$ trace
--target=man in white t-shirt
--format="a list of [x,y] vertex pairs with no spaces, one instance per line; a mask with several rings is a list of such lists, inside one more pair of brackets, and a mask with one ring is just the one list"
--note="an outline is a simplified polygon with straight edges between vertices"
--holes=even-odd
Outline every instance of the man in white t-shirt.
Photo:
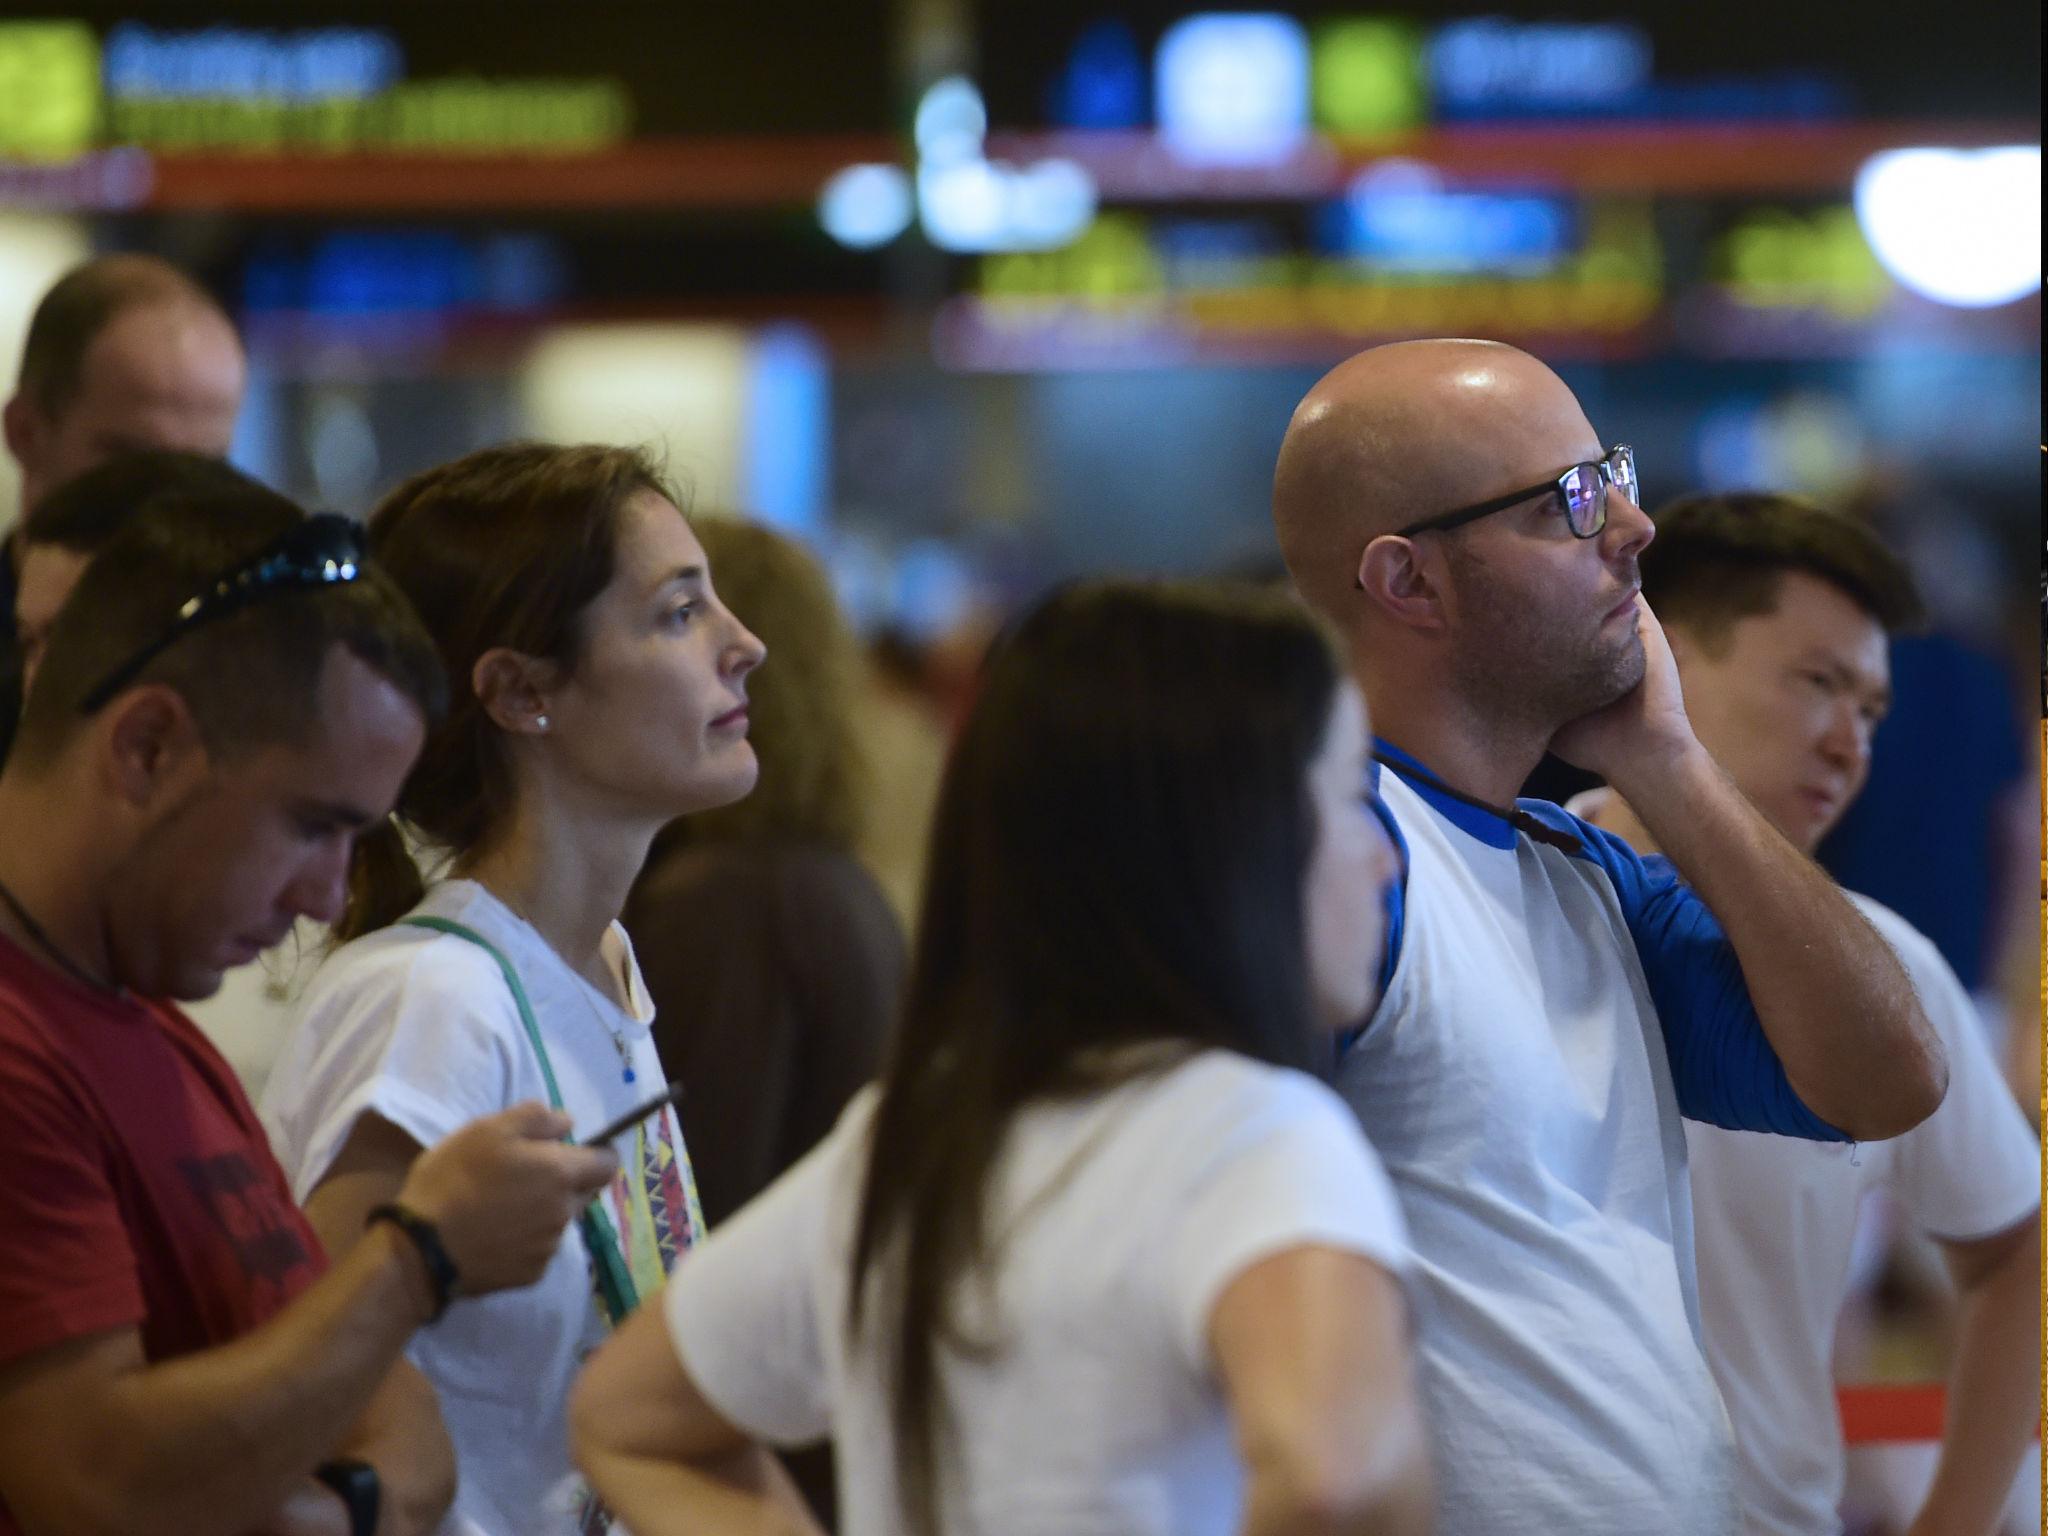
[[[1931,942],[1891,910],[1860,896],[1852,898],[1899,954],[1948,1050],[1952,1078],[1942,1108],[1910,1133],[1873,1147],[1817,1145],[1688,1125],[1707,1354],[1736,1428],[1745,1531],[1752,1536],[1837,1536],[1845,1454],[1829,1368],[1863,1195],[1882,1189],[1942,1247],[1960,1292],[1947,1418],[1937,1475],[1912,1534],[1991,1532],[2035,1426],[2040,1386],[2040,1146],[2000,1076],[1967,993]],[[1863,525],[1793,497],[1760,494],[1689,497],[1659,514],[1657,541],[1640,562],[1645,594],[1664,617],[1698,735],[1743,791],[1794,845],[1809,854],[1855,798],[1867,775],[1872,734],[1889,705],[1888,633],[1913,621],[1919,609],[1908,572]],[[1627,801],[1595,789],[1571,807],[1649,855],[1659,846]]]
[[[1395,898],[1382,1002],[1345,1049],[1339,1084],[1389,1168],[1412,1236],[1422,1300],[1417,1364],[1436,1439],[1438,1536],[1568,1532],[1575,1536],[1725,1536],[1736,1528],[1732,1433],[1701,1349],[1682,1117],[1837,1142],[1897,1136],[1934,1111],[1947,1083],[1942,1049],[1896,956],[1826,877],[1778,835],[1717,769],[1690,729],[1661,629],[1637,596],[1637,557],[1651,537],[1627,447],[1603,447],[1565,383],[1533,357],[1493,342],[1423,340],[1365,351],[1320,381],[1293,415],[1276,471],[1274,507],[1281,548],[1298,588],[1344,635],[1381,735],[1381,795],[1408,869]],[[1553,805],[1509,802],[1547,748],[1608,778],[1647,811],[1684,881]]]

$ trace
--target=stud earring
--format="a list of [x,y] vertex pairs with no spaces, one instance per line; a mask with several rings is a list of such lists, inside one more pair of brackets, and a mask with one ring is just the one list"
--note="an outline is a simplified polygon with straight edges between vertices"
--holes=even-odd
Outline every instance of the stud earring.
[[534,724],[537,731],[544,733],[549,729],[549,718],[544,714],[535,717]]

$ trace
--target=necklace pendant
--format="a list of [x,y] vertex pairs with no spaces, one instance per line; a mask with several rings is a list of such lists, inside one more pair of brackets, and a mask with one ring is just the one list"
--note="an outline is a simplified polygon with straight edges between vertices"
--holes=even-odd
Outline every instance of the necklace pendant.
[[637,1081],[637,1075],[632,1066],[629,1064],[623,1068],[623,1081],[629,1085]]

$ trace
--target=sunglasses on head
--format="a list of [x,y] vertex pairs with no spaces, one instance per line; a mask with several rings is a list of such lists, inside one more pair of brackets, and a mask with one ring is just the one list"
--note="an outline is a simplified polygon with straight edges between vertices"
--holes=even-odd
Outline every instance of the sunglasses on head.
[[342,514],[324,513],[308,517],[242,563],[228,570],[183,603],[165,629],[111,670],[80,700],[80,714],[92,714],[130,683],[163,652],[196,629],[232,615],[264,599],[353,582],[363,573],[363,531],[357,523]]

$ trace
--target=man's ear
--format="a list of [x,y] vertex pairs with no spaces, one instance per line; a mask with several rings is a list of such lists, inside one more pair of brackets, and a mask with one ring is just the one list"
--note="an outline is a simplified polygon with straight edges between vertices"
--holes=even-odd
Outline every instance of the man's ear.
[[1415,540],[1397,535],[1383,535],[1369,542],[1360,557],[1356,580],[1366,599],[1405,627],[1428,631],[1440,630],[1448,626],[1442,561],[1426,553]]
[[111,785],[119,799],[136,809],[145,809],[169,794],[181,794],[187,783],[210,768],[210,756],[187,702],[175,689],[156,683],[124,691],[106,707],[105,718],[95,725],[104,741],[103,758]]
[[41,454],[43,443],[48,434],[49,426],[44,414],[27,395],[16,392],[0,410],[0,433],[4,433],[6,447],[14,459],[23,466],[32,465]]
[[484,652],[472,668],[470,683],[487,716],[501,729],[513,735],[531,735],[544,731],[547,712],[546,695],[559,670],[552,664],[502,646]]

